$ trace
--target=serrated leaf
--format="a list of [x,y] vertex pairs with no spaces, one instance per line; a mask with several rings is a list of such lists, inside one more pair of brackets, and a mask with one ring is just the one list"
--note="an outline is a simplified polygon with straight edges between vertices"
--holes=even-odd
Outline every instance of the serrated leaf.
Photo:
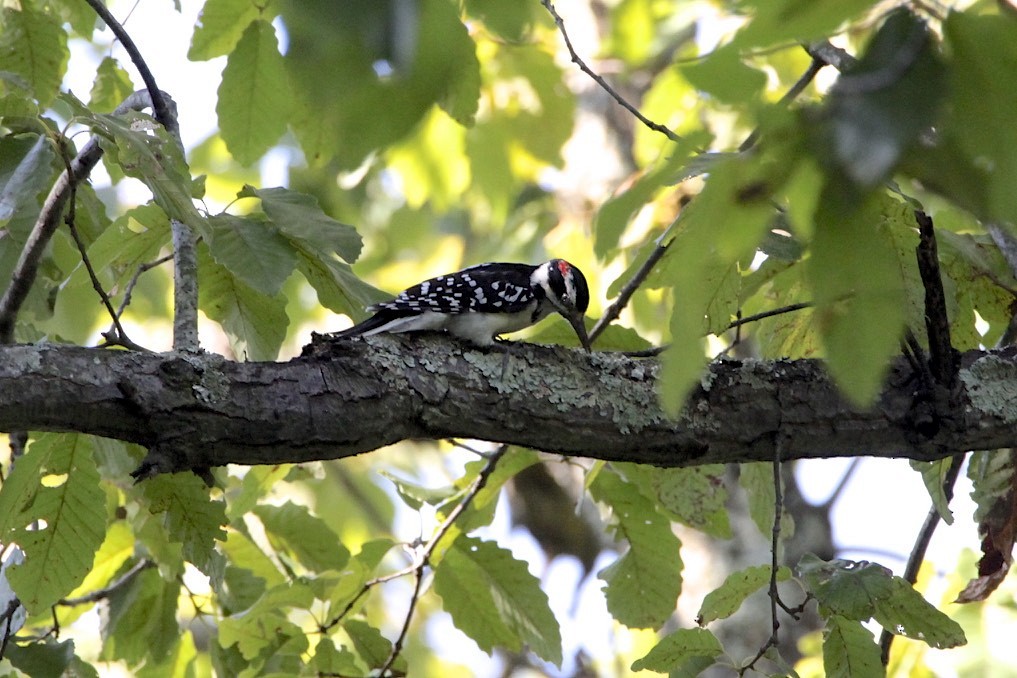
[[[728,576],[719,587],[705,596],[696,619],[701,626],[705,625],[717,619],[727,618],[736,612],[746,598],[769,583],[771,576],[771,567],[762,565],[743,569]],[[777,572],[777,581],[788,581],[792,575],[788,567],[780,567]]]
[[208,575],[216,540],[223,541],[227,535],[221,528],[226,523],[225,502],[210,499],[208,489],[200,478],[191,473],[161,474],[145,482],[142,494],[147,501],[149,510],[153,515],[162,514],[162,519],[171,540],[183,544],[183,557]]
[[220,546],[231,564],[262,580],[269,587],[277,586],[285,581],[283,574],[275,563],[250,538],[234,529],[229,529],[224,543]]
[[559,626],[548,604],[548,600],[537,579],[530,574],[525,563],[517,560],[507,551],[492,543],[465,536],[457,539],[434,572],[435,591],[441,596],[444,607],[457,627],[476,642],[481,649],[489,653],[496,647],[502,647],[518,653],[525,645],[540,658],[560,666],[563,659]]
[[937,461],[929,462],[910,460],[910,467],[921,474],[923,482],[929,494],[933,504],[942,520],[948,525],[953,524],[953,515],[949,505],[949,500],[945,493],[944,482],[954,460],[949,457]]
[[348,263],[355,263],[362,249],[362,239],[353,227],[337,221],[324,213],[315,197],[282,187],[257,189],[246,185],[238,197],[256,197],[261,200],[263,209],[282,235],[294,241],[296,246],[303,245],[320,254],[336,253]]
[[247,611],[219,620],[219,643],[224,647],[237,646],[245,659],[251,660],[257,657],[266,649],[286,646],[286,654],[301,653],[308,648],[307,637],[301,628],[286,618],[285,614],[291,608],[308,609],[313,601],[313,594],[305,583],[284,583],[269,590]]
[[235,48],[229,55],[218,92],[217,112],[221,136],[235,159],[243,165],[249,165],[258,160],[279,138],[285,130],[293,103],[288,77],[273,26],[265,20],[255,20],[248,25]]
[[604,589],[608,609],[616,620],[632,628],[658,628],[673,614],[682,584],[682,563],[679,552],[680,542],[672,531],[670,522],[657,512],[652,501],[641,494],[635,485],[624,481],[613,471],[604,468],[590,486],[591,496],[611,507],[613,514],[612,528],[618,537],[625,539],[629,545],[628,550],[612,564],[597,573],[607,583]]
[[324,521],[308,512],[307,508],[288,501],[280,506],[262,505],[255,508],[253,512],[257,515],[265,527],[269,540],[277,550],[287,549],[310,571],[319,571],[329,569],[342,569],[349,560],[350,554],[340,542],[337,534],[330,529]]
[[274,225],[261,219],[222,214],[209,217],[208,221],[209,231],[208,246],[213,258],[258,292],[269,296],[277,294],[296,266],[296,256],[289,242],[279,234]]
[[89,107],[93,110],[107,112],[111,112],[136,90],[128,73],[120,66],[119,62],[111,57],[105,57],[98,66],[90,94]]
[[889,595],[876,599],[873,617],[883,628],[895,634],[922,641],[934,648],[948,648],[966,644],[965,635],[960,625],[930,603],[906,581],[899,577],[892,577]]
[[195,26],[187,56],[190,61],[202,61],[229,54],[237,44],[250,24],[261,16],[267,7],[247,0],[205,0]]
[[0,62],[5,70],[18,74],[32,87],[36,98],[42,106],[48,106],[58,92],[69,58],[66,34],[53,13],[35,10],[32,3],[19,3],[15,5],[5,5],[2,10],[0,38]]
[[981,548],[982,554],[978,564],[978,576],[970,581],[958,596],[957,601],[963,603],[985,600],[1006,578],[1012,566],[1014,544],[1017,537],[1017,452],[1013,449],[991,451],[981,451],[973,453],[969,461],[968,474],[973,484],[972,498],[977,504],[975,515],[982,540]]
[[5,543],[16,542],[25,551],[25,563],[9,569],[7,575],[12,587],[31,615],[41,612],[72,591],[82,582],[92,566],[94,557],[104,538],[106,527],[105,499],[92,455],[92,438],[84,434],[46,434],[37,436],[0,489],[0,538]]
[[835,615],[827,619],[823,648],[823,666],[827,678],[851,678],[857,676],[869,676],[876,678],[886,675],[886,667],[882,665],[879,648],[870,632],[864,628],[860,622]]
[[[357,619],[351,619],[343,623],[343,628],[349,636],[357,653],[370,668],[376,669],[384,666],[391,653],[392,643],[383,636],[381,632],[364,621]],[[405,655],[400,655],[391,668],[394,674],[406,675],[407,667],[407,661]]]
[[728,495],[724,481],[725,467],[722,463],[677,469],[655,469],[651,477],[654,490],[662,506],[673,513],[678,520],[689,526],[721,539],[731,538],[731,531],[726,504]]
[[108,599],[109,609],[106,621],[102,626],[103,646],[100,657],[108,661],[122,660],[129,665],[136,665],[147,659],[158,662],[166,657],[178,639],[180,632],[176,617],[177,607],[181,586],[178,581],[164,580],[155,569],[149,569],[140,573],[123,586],[111,593]]
[[643,657],[635,661],[631,667],[632,671],[650,670],[665,673],[683,670],[685,664],[706,659],[712,664],[714,658],[722,654],[723,650],[719,640],[708,630],[699,628],[692,629],[680,629],[664,637]]
[[228,335],[233,349],[238,358],[255,361],[275,359],[284,339],[289,320],[286,314],[285,299],[281,294],[269,296],[256,291],[211,258],[205,245],[198,243],[199,307],[213,320],[220,323]]

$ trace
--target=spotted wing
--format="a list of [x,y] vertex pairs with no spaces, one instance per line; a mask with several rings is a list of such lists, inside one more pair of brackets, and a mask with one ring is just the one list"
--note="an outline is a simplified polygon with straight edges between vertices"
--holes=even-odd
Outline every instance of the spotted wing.
[[530,283],[530,276],[534,267],[523,264],[498,263],[477,265],[455,273],[436,277],[422,282],[398,294],[392,301],[377,304],[368,309],[377,312],[385,312],[390,317],[418,314],[429,311],[452,314],[469,312],[492,313],[514,313],[522,310],[535,299]]

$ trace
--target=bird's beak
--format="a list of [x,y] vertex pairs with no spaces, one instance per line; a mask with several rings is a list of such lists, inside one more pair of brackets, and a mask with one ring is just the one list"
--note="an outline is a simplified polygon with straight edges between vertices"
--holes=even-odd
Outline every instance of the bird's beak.
[[566,317],[575,331],[582,345],[587,352],[591,352],[591,347],[586,328],[585,329],[584,318],[582,314],[577,314]]

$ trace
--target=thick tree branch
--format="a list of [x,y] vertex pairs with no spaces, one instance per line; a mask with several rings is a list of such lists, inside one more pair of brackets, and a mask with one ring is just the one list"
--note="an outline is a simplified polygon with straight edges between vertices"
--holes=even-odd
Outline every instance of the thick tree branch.
[[1017,350],[969,353],[961,360],[959,405],[928,438],[913,417],[914,382],[907,362],[895,363],[885,391],[875,406],[865,412],[844,403],[818,361],[717,361],[712,365],[681,415],[672,419],[659,409],[656,393],[659,370],[657,361],[520,344],[509,354],[477,351],[439,336],[382,336],[358,341],[318,341],[301,357],[286,363],[235,363],[211,354],[152,354],[58,346],[0,346],[0,429],[79,431],[142,444],[150,448],[142,474],[206,468],[230,463],[269,464],[338,458],[363,453],[406,439],[474,438],[521,445],[562,454],[672,466],[772,460],[774,440],[784,439],[784,459],[868,455],[933,460],[964,450],[1017,446],[1017,412],[1012,395],[1017,383]]

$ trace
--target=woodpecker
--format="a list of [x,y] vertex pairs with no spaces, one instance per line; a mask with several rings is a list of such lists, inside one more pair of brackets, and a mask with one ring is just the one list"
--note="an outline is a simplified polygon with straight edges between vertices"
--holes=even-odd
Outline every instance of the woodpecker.
[[480,346],[490,346],[496,336],[525,328],[538,322],[553,312],[559,313],[571,324],[584,348],[590,352],[590,345],[584,323],[584,314],[590,301],[587,280],[579,269],[563,259],[553,259],[536,266],[518,263],[485,263],[424,281],[399,293],[392,301],[375,304],[367,309],[373,316],[349,329],[335,334],[339,338],[432,330],[442,330]]

